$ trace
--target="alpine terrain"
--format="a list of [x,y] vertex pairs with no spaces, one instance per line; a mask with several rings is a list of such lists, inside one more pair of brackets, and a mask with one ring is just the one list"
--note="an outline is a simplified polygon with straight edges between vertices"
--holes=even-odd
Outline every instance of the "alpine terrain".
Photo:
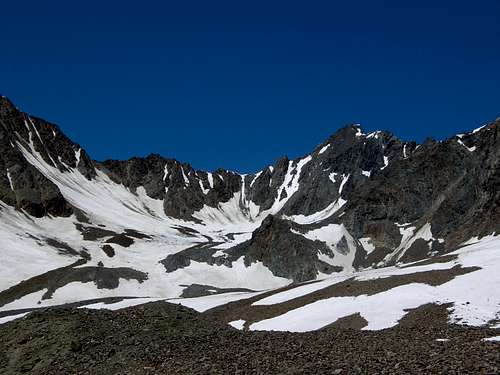
[[7,97],[0,97],[0,357],[0,373],[337,373],[495,373],[500,371],[500,234],[500,119],[442,141],[429,139],[421,144],[401,140],[384,130],[366,134],[358,124],[341,128],[308,154],[293,160],[284,157],[254,174],[241,174],[222,169],[210,172],[195,170],[189,164],[155,154],[140,159],[96,161],[56,125],[21,111]]

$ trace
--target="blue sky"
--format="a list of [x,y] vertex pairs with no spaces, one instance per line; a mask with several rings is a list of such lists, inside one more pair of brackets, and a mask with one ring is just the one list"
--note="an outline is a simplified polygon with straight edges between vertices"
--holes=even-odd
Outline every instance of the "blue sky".
[[295,157],[306,153],[346,123],[361,123],[365,130],[389,130],[404,139],[421,141],[427,136],[441,139],[481,125],[500,116],[500,1],[292,1],[142,1],[86,1],[86,2],[39,1],[5,2],[0,13],[0,93],[9,97],[23,110],[59,124],[65,133],[84,147],[97,160],[147,155],[153,152],[191,163],[195,168],[211,170],[220,167],[245,172],[255,171],[284,155]]

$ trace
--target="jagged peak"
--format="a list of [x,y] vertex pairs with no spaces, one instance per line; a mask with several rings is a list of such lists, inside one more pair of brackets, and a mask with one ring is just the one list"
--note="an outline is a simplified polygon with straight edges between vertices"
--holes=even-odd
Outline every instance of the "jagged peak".
[[494,120],[495,121],[489,122],[467,133],[468,134],[479,134],[483,132],[496,129],[499,125],[500,127],[500,117],[499,117]]
[[[360,124],[350,124],[339,129],[314,149],[312,153],[323,154],[330,146],[338,144],[346,144],[360,142],[365,142],[368,140],[379,140],[383,146],[384,145],[391,141],[402,141],[389,131],[383,130],[377,130],[366,134]],[[411,143],[410,141],[405,143]]]
[[378,138],[390,140],[394,138],[398,139],[392,132],[385,130],[378,130],[368,133],[365,132],[363,128],[360,124],[349,124],[342,127],[332,134],[323,144],[323,145],[332,140],[336,140],[349,137],[349,138],[354,137],[362,139],[373,139],[371,138],[380,139]]
[[340,128],[330,136],[330,138],[339,135],[347,135],[347,134],[351,135],[360,136],[364,135],[364,131],[361,125],[362,124],[353,123],[351,124],[347,124]]
[[11,100],[7,97],[3,95],[0,95],[0,105],[8,105],[14,107],[15,107]]

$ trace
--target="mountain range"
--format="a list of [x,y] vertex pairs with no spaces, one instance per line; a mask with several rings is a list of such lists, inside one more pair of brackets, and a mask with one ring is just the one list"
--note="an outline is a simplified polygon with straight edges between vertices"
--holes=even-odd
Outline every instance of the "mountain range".
[[365,134],[360,124],[342,127],[308,154],[293,160],[284,157],[254,174],[242,174],[222,169],[210,172],[195,170],[189,164],[155,154],[123,160],[95,161],[81,146],[66,137],[59,126],[19,110],[7,97],[0,97],[0,319],[11,320],[41,307],[68,304],[98,308],[117,308],[159,300],[175,301],[200,311],[210,311],[237,329],[306,331],[319,329],[345,317],[360,314],[361,327],[378,330],[396,325],[408,310],[430,303],[453,303],[450,319],[473,325],[495,324],[500,317],[500,297],[493,290],[500,285],[498,239],[500,228],[500,119],[442,141],[429,139],[421,144],[401,140],[385,130]]

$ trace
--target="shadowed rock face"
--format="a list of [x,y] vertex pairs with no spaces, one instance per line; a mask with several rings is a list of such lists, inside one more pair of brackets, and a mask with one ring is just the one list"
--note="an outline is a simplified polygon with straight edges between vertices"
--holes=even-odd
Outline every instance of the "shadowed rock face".
[[117,183],[121,183],[134,191],[139,187],[144,187],[147,194],[151,198],[164,200],[164,210],[167,215],[178,218],[191,219],[194,212],[200,210],[205,205],[215,207],[220,203],[228,201],[241,186],[241,177],[235,173],[219,170],[211,174],[210,181],[208,172],[196,171],[187,163],[181,163],[174,159],[168,159],[156,154],[152,154],[145,158],[133,158],[126,161],[107,160],[98,165],[105,172]]
[[[447,248],[452,248],[471,236],[490,234],[498,230],[498,195],[493,187],[498,181],[494,182],[499,172],[498,144],[497,140],[500,123],[497,121],[478,133],[464,136],[459,144],[460,137],[441,142],[429,141],[425,143],[407,158],[395,160],[389,167],[352,192],[346,210],[343,220],[354,235],[360,237],[379,231],[376,227],[387,226],[387,222],[394,223],[431,223],[434,237],[447,239]],[[387,235],[390,231],[382,231],[388,238],[387,245],[393,245],[397,235]],[[468,144],[477,149],[471,152],[463,144]]]
[[[294,160],[285,157],[256,174],[244,175],[220,169],[211,173],[195,170],[188,164],[154,154],[144,158],[134,158],[124,161],[93,162],[82,148],[66,137],[57,126],[19,111],[7,98],[0,97],[0,200],[37,217],[46,215],[67,216],[73,213],[84,220],[85,216],[68,203],[57,186],[35,168],[25,157],[22,150],[33,150],[41,155],[44,161],[64,173],[76,168],[89,180],[95,179],[98,169],[139,195],[142,188],[149,197],[163,201],[164,212],[169,216],[186,220],[197,221],[195,213],[206,206],[216,208],[232,199],[239,200],[240,209],[245,215],[251,203],[262,212],[270,209],[276,218],[299,215],[308,216],[338,204],[337,211],[306,224],[312,229],[331,223],[343,224],[355,239],[370,238],[375,248],[369,255],[359,245],[355,265],[365,267],[379,262],[400,245],[402,237],[398,224],[411,223],[417,230],[430,223],[433,240],[414,244],[402,260],[416,260],[428,257],[430,253],[442,253],[455,249],[457,245],[474,236],[482,236],[500,231],[500,168],[499,119],[477,131],[459,135],[441,142],[428,140],[421,145],[411,142],[404,142],[387,132],[364,134],[359,126],[353,125],[340,129],[308,155]],[[250,241],[226,253],[231,260],[237,255],[245,255],[245,262],[261,261],[273,269],[277,275],[287,275],[301,281],[317,271],[330,272],[330,268],[317,261],[308,241],[285,229],[286,225],[277,218],[261,226]],[[309,263],[309,268],[292,264],[291,256]],[[285,269],[278,265],[277,259],[285,260]],[[207,260],[213,262],[208,246]],[[215,264],[228,261],[220,259]],[[288,247],[296,247],[296,253]]]
[[342,271],[342,267],[338,267],[332,266],[318,259],[318,253],[320,252],[332,258],[335,256],[332,250],[323,242],[309,240],[298,234],[293,232],[294,226],[292,222],[269,215],[258,229],[254,231],[251,239],[226,251],[229,254],[238,254],[245,255],[244,262],[248,266],[255,262],[262,262],[274,275],[294,280],[296,282],[301,282],[317,278],[318,272],[326,274]]
[[[23,147],[29,150],[31,147],[42,156],[46,162],[62,171],[67,171],[69,166],[77,169],[90,180],[95,174],[92,161],[78,145],[73,143],[60,131],[58,127],[45,121],[28,115],[17,110],[9,100],[4,97],[0,97],[0,150],[1,154],[0,163],[0,198],[3,202],[24,210],[37,218],[48,214],[56,216],[69,216],[73,211],[71,205],[66,201],[57,187],[24,158],[22,151]],[[79,153],[79,162],[76,158]]]

